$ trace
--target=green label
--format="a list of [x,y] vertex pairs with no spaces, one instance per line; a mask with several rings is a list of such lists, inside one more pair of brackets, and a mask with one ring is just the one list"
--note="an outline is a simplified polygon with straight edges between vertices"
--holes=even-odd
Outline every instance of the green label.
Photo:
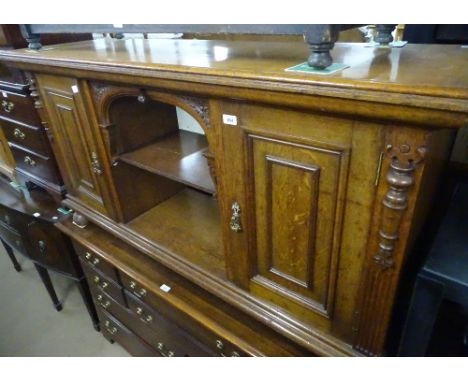
[[285,71],[292,72],[300,72],[314,74],[319,74],[324,75],[331,74],[349,67],[350,66],[345,64],[339,63],[334,63],[328,67],[323,69],[320,69],[309,66],[307,62],[305,62],[298,65],[285,69]]

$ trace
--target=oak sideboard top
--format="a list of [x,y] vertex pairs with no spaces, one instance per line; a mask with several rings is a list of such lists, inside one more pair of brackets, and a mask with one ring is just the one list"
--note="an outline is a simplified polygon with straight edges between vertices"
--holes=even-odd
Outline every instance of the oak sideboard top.
[[[120,40],[104,38],[95,40],[49,46],[39,51],[24,49],[9,51],[0,51],[0,60],[104,72],[125,73],[132,71],[134,75],[177,79],[182,72],[186,78],[195,82],[216,83],[246,87],[282,90],[286,87],[296,91],[306,88],[316,87],[324,92],[335,93],[347,90],[382,92],[410,95],[444,97],[454,100],[468,100],[468,50],[459,45],[441,45],[409,44],[402,48],[372,48],[363,43],[337,43],[332,53],[335,62],[350,65],[347,69],[328,75],[286,72],[285,69],[304,62],[308,49],[305,44],[290,42],[214,41],[196,40],[144,39],[128,39]],[[468,111],[468,106],[459,105],[458,111]]]

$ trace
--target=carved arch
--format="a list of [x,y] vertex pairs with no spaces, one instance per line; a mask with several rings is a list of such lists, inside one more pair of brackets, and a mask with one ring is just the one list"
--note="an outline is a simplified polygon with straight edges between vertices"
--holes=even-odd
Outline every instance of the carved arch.
[[210,123],[208,102],[206,99],[183,95],[179,95],[161,92],[153,90],[144,90],[139,88],[118,86],[95,82],[90,82],[93,98],[99,125],[104,128],[112,126],[109,116],[109,109],[114,101],[122,97],[137,97],[139,96],[148,97],[153,100],[179,107],[191,115],[201,126],[208,138],[209,135]]

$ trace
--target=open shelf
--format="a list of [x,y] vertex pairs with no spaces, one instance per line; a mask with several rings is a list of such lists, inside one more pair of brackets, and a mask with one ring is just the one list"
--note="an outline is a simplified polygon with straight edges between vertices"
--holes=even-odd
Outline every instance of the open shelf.
[[214,194],[215,188],[211,177],[207,160],[203,154],[208,149],[208,143],[205,136],[198,134],[182,130],[178,130],[161,138],[151,144],[127,153],[120,155],[120,160],[126,163],[155,174],[160,175],[210,194]]
[[225,268],[221,236],[221,225],[217,201],[210,196],[189,188],[185,188],[170,198],[159,204],[127,223],[127,227],[154,243],[221,278],[225,278]]

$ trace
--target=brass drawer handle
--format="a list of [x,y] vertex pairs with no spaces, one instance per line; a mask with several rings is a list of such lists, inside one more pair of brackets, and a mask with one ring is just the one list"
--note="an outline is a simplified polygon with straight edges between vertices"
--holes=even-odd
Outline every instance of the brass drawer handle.
[[99,286],[103,289],[107,288],[109,285],[106,281],[102,281],[101,283],[101,280],[99,276],[94,276],[93,281],[95,284]]
[[108,300],[104,300],[104,298],[100,293],[97,297],[97,300],[102,308],[107,309],[111,304],[112,303]]
[[234,232],[241,232],[242,228],[240,220],[241,211],[240,206],[237,202],[234,202],[231,207],[232,213],[230,221],[230,229]]
[[14,131],[14,137],[18,138],[16,139],[24,140],[26,136],[25,133],[18,128],[15,128]]
[[11,101],[2,100],[2,102],[1,104],[3,109],[6,113],[10,113],[14,110],[15,106],[15,104]]
[[118,331],[118,330],[115,326],[111,326],[111,322],[108,320],[107,319],[104,323],[104,325],[107,331],[112,335],[116,334]]
[[175,353],[174,352],[167,349],[164,343],[160,342],[158,342],[157,347],[158,350],[162,356],[167,357],[174,357],[175,355]]
[[137,289],[138,286],[136,282],[132,280],[129,284],[130,290],[131,288],[133,292],[136,296],[141,298],[142,297],[146,296],[147,292],[145,288],[141,288],[140,287],[138,291]]
[[137,307],[136,312],[140,316],[140,320],[146,323],[150,323],[153,321],[153,317],[149,314],[146,314],[142,308],[141,307]]
[[34,161],[31,157],[27,156],[25,156],[24,159],[24,163],[29,165],[33,167],[37,166],[36,165],[36,161]]
[[100,259],[96,257],[93,258],[91,253],[90,252],[86,252],[85,257],[86,261],[87,259],[89,263],[93,265],[96,265],[100,263]]

